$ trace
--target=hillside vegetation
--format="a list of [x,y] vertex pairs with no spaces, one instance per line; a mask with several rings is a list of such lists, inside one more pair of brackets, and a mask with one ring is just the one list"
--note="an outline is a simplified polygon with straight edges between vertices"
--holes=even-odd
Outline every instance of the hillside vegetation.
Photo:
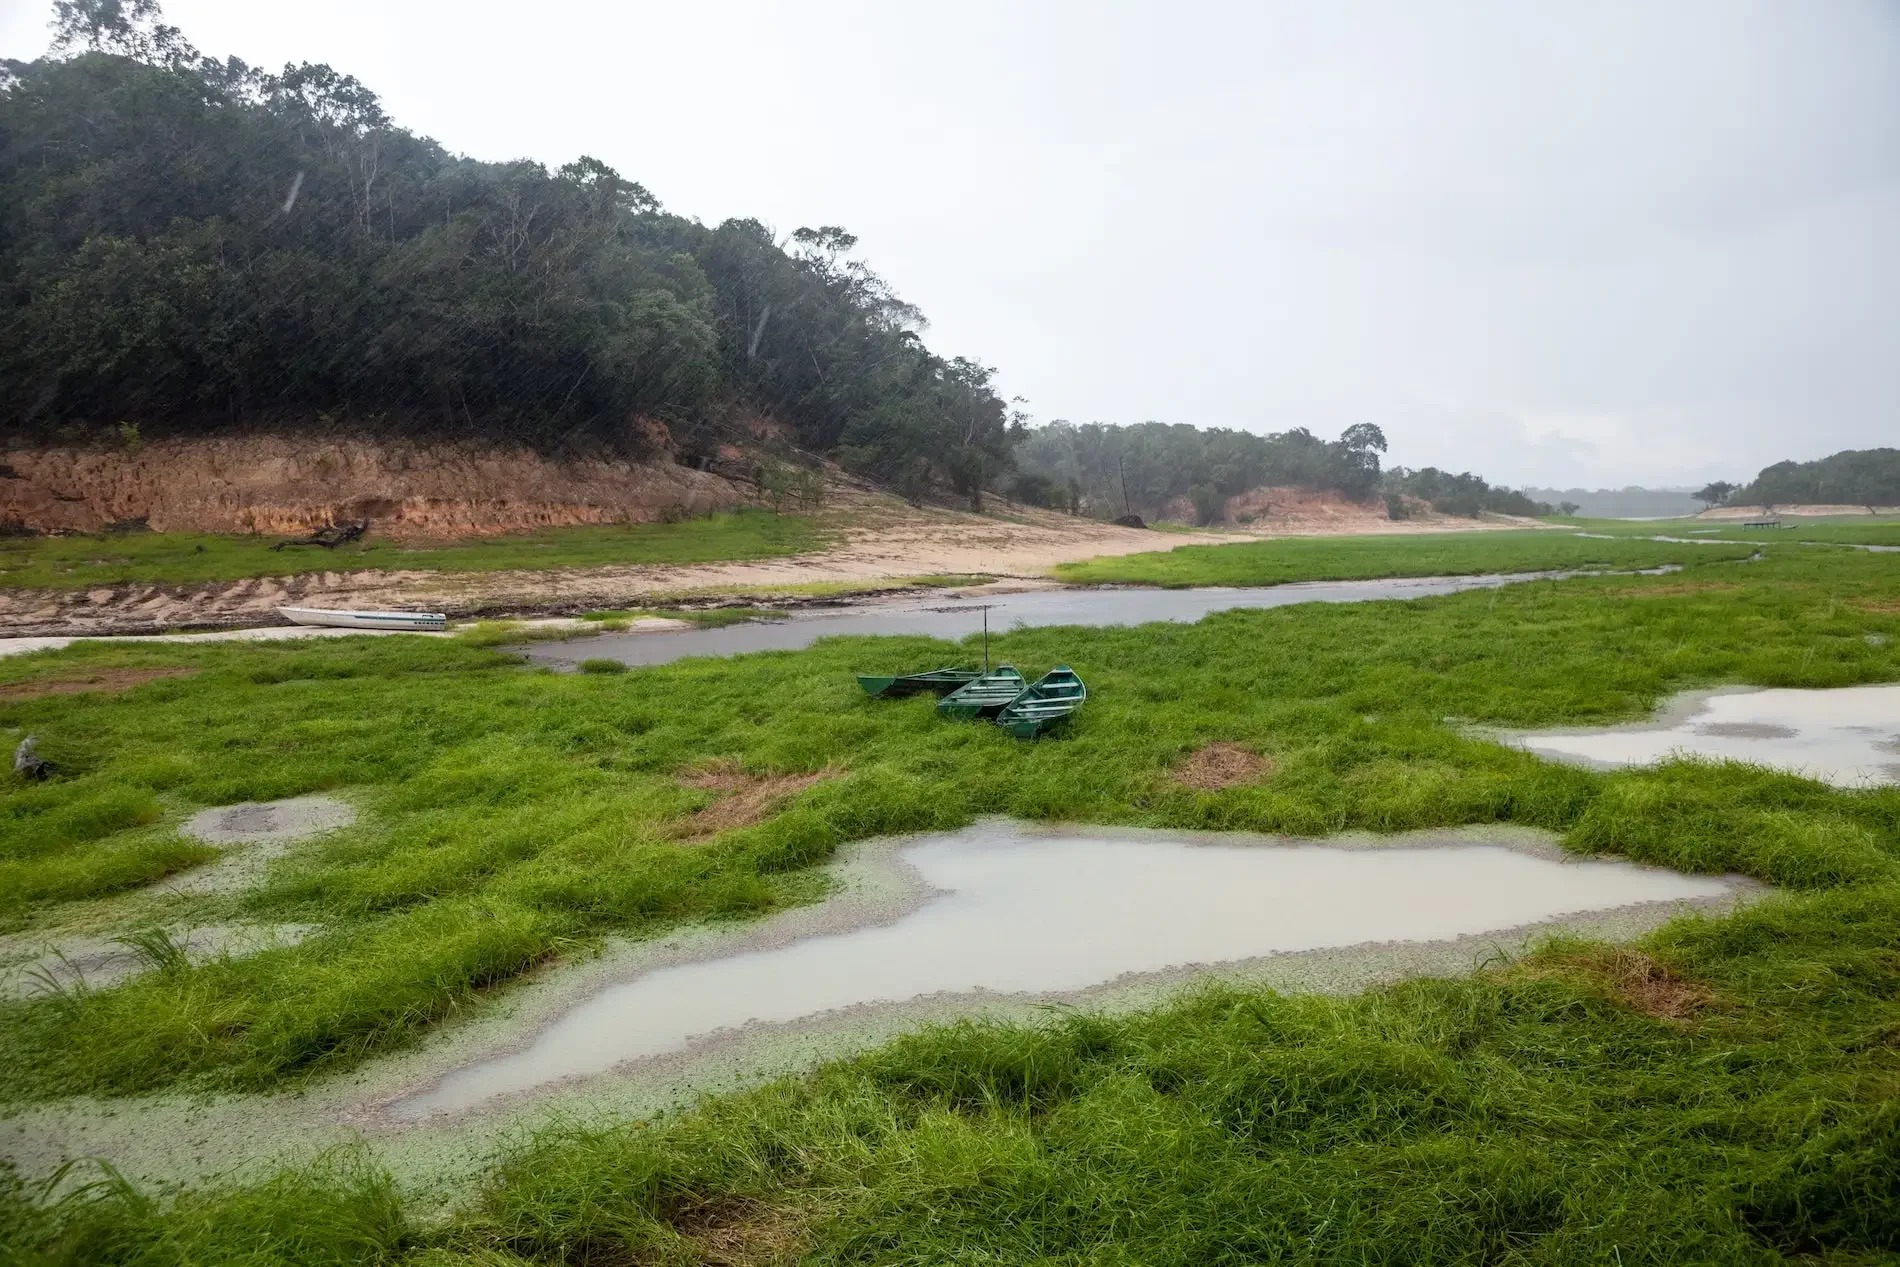
[[1860,505],[1868,508],[1900,506],[1900,448],[1878,448],[1867,450],[1846,450],[1809,462],[1784,461],[1762,469],[1754,481],[1732,492],[1726,500],[1736,505]]
[[0,85],[0,427],[43,440],[192,433],[233,425],[326,428],[638,451],[670,439],[689,458],[714,451],[728,416],[757,408],[788,425],[800,448],[837,454],[854,469],[917,491],[943,481],[971,497],[1008,459],[1011,418],[984,365],[927,349],[922,314],[851,253],[856,238],[832,225],[779,234],[752,218],[709,227],[667,212],[646,188],[584,155],[552,171],[535,161],[476,162],[399,127],[367,86],[328,65],[296,63],[277,73],[202,55],[145,0],[60,4],[53,57],[5,64]]
[[802,227],[783,235],[754,218],[708,226],[667,211],[646,187],[590,156],[551,169],[535,161],[477,162],[398,126],[366,84],[326,64],[296,63],[274,72],[202,54],[146,0],[80,0],[60,5],[52,57],[0,66],[0,425],[33,441],[138,444],[151,437],[241,427],[525,444],[547,452],[595,448],[708,460],[759,416],[783,424],[789,441],[917,499],[946,490],[979,507],[984,489],[1109,517],[1132,509],[1152,517],[1185,498],[1203,523],[1222,517],[1224,499],[1266,484],[1334,490],[1351,500],[1425,498],[1447,513],[1537,513],[1536,504],[1467,473],[1380,471],[1383,433],[1364,423],[1327,442],[1302,427],[1271,435],[1152,422],[1129,427],[1056,423],[1033,434],[996,391],[991,367],[928,349],[923,314],[853,254],[858,239],[839,226]]
[[1365,502],[1383,497],[1392,519],[1411,514],[1410,498],[1428,502],[1440,513],[1472,517],[1491,512],[1531,516],[1550,513],[1551,508],[1468,472],[1455,474],[1432,467],[1381,469],[1388,442],[1381,428],[1370,423],[1350,426],[1335,441],[1325,441],[1302,427],[1265,435],[1239,430],[1150,422],[1127,426],[1093,423],[1080,425],[1061,420],[1028,431],[1014,450],[1018,474],[1011,490],[1020,500],[1110,516],[1133,512],[1148,518],[1166,518],[1177,501],[1190,503],[1196,523],[1206,525],[1224,518],[1227,499],[1260,487],[1291,486],[1335,492],[1348,501]]

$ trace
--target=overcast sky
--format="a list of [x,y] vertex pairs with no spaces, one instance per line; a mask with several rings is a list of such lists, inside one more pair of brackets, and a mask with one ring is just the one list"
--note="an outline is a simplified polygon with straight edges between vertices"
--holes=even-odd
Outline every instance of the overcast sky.
[[[1271,430],[1378,422],[1392,441],[1391,461],[1473,469],[1506,484],[1690,483],[1747,476],[1769,461],[1900,441],[1900,0],[1397,3],[801,3],[440,0],[168,0],[165,13],[204,51],[270,66],[322,60],[367,82],[399,123],[480,159],[599,157],[650,188],[670,210],[709,222],[752,215],[780,229],[839,223],[860,236],[860,253],[929,316],[932,348],[993,363],[1036,420],[1165,421]],[[0,0],[0,54],[30,58],[45,48],[48,0]]]

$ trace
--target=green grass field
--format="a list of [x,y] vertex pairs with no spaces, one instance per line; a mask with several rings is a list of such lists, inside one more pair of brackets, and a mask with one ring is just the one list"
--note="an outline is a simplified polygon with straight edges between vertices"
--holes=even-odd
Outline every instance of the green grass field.
[[[1090,682],[1091,700],[1066,738],[1034,744],[936,719],[930,700],[866,700],[851,672],[926,668],[955,654],[931,639],[832,639],[806,650],[607,674],[553,675],[453,640],[353,639],[311,644],[96,645],[0,661],[0,729],[34,732],[65,773],[45,785],[0,784],[0,919],[10,931],[99,926],[102,921],[255,919],[323,924],[301,945],[52,999],[0,1003],[0,1105],[196,1088],[279,1089],[399,1047],[497,984],[611,931],[640,935],[699,919],[739,919],[821,896],[812,867],[847,839],[959,825],[975,815],[1301,833],[1508,821],[1560,831],[1568,847],[1708,872],[1741,871],[1789,890],[1736,916],[1678,921],[1633,952],[1570,942],[1460,980],[1408,983],[1344,1000],[1208,989],[1146,1014],[930,1029],[859,1058],[651,1123],[550,1133],[522,1147],[446,1217],[412,1207],[395,1180],[352,1154],[258,1183],[155,1197],[109,1181],[52,1207],[0,1182],[0,1251],[28,1260],[130,1263],[766,1263],[1719,1262],[1889,1262],[1900,1236],[1900,788],[1848,792],[1757,768],[1691,763],[1605,774],[1550,763],[1464,734],[1446,719],[1523,726],[1629,719],[1675,690],[1724,683],[1819,687],[1900,680],[1900,566],[1889,556],[1773,545],[1758,563],[1697,549],[1681,574],[1572,579],[1420,600],[1230,612],[1194,624],[993,634],[994,653],[1030,670],[1066,660]],[[329,790],[356,800],[360,824],[278,862],[261,890],[167,898],[138,887],[206,856],[174,830],[195,807]],[[1363,542],[1297,542],[1292,565],[1252,544],[1206,551],[1139,579],[1179,583],[1183,569],[1256,584],[1290,566],[1415,575],[1427,548],[1471,550],[1435,571],[1629,564],[1631,555],[1530,559],[1576,538],[1514,533],[1396,540],[1389,572]],[[707,798],[674,775],[718,759],[757,773],[842,769],[764,821],[685,848],[673,830]],[[1168,777],[1180,757],[1212,739],[1244,743],[1271,757],[1277,772],[1259,785],[1197,793]],[[196,668],[118,693],[18,698],[19,684],[121,668]],[[1687,1002],[1671,1017],[1636,1006],[1658,992]]]
[[1666,535],[1753,542],[1811,542],[1829,544],[1869,544],[1900,545],[1900,515],[1839,517],[1785,517],[1780,529],[1746,528],[1735,522],[1689,518],[1649,521],[1578,519],[1559,519],[1554,522],[1591,532],[1628,536]]
[[680,565],[787,556],[824,549],[832,534],[814,519],[745,509],[676,522],[553,529],[538,533],[464,540],[433,545],[404,545],[374,538],[329,550],[313,548],[270,549],[282,537],[134,532],[79,536],[0,538],[0,588],[82,588],[126,582],[177,584],[360,569],[423,570],[457,572],[644,564]]
[[1632,570],[1688,561],[1746,557],[1750,549],[1731,545],[1703,547],[1630,539],[1605,540],[1556,531],[1515,530],[1509,531],[1352,537],[1280,538],[1240,544],[1179,546],[1169,550],[1098,559],[1055,567],[1055,575],[1065,582],[1090,584],[1113,583],[1168,586],[1259,586],[1304,581],[1374,579],[1569,570]]

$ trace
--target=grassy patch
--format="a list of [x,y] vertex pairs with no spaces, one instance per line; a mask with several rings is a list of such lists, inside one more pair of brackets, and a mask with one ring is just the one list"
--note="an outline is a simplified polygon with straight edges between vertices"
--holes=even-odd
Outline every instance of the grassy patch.
[[[921,669],[956,655],[933,639],[828,639],[805,651],[680,663],[609,678],[544,673],[453,640],[355,639],[312,644],[97,645],[0,662],[0,683],[57,673],[190,665],[199,672],[114,693],[0,700],[0,727],[33,729],[68,776],[0,796],[4,915],[17,927],[47,927],[126,881],[101,861],[136,855],[162,873],[171,825],[192,807],[348,787],[364,812],[358,825],[280,861],[262,890],[215,899],[245,918],[323,923],[326,932],[296,946],[150,976],[72,999],[0,1004],[0,1092],[8,1101],[181,1086],[268,1087],[388,1049],[531,965],[604,931],[651,932],[687,919],[744,916],[813,895],[809,867],[852,837],[955,826],[975,814],[1305,833],[1510,821],[1562,831],[1569,846],[1702,871],[1743,871],[1793,890],[1737,916],[1679,921],[1632,952],[1568,942],[1459,981],[1409,983],[1346,1000],[1207,989],[1140,1016],[1057,1018],[1042,1026],[955,1025],[655,1124],[545,1135],[496,1174],[481,1200],[444,1222],[408,1216],[383,1175],[342,1162],[159,1204],[109,1185],[54,1211],[0,1191],[0,1246],[63,1250],[71,1261],[298,1260],[331,1243],[380,1261],[713,1261],[1380,1262],[1764,1261],[1805,1253],[1858,1262],[1899,1251],[1900,1100],[1900,789],[1845,791],[1752,767],[1694,762],[1602,775],[1469,738],[1449,718],[1520,727],[1628,718],[1675,689],[1729,682],[1818,687],[1900,679],[1900,579],[1882,555],[1777,550],[1757,564],[1695,556],[1687,576],[1541,582],[1425,600],[1227,612],[1193,624],[992,634],[999,655],[1032,670],[1066,660],[1091,683],[1091,701],[1064,740],[1023,746],[988,728],[939,724],[930,699],[871,701],[851,681],[865,659]],[[1269,777],[1179,779],[1209,745],[1232,745],[1272,763]]]
[[1786,518],[1781,521],[1785,526],[1779,529],[1745,528],[1740,521],[1687,518],[1651,521],[1568,519],[1557,521],[1584,531],[1630,537],[1660,535],[1762,543],[1812,542],[1831,544],[1875,544],[1900,545],[1900,516],[1893,515]]
[[1054,568],[1060,580],[1077,583],[1121,583],[1167,586],[1261,586],[1292,582],[1606,569],[1631,570],[1746,556],[1748,548],[1734,545],[1691,546],[1632,539],[1602,540],[1564,533],[1526,530],[1486,532],[1327,538],[1287,538],[1211,546],[1183,546],[1167,551],[1095,559]]
[[[810,891],[800,872],[852,837],[955,826],[978,814],[1308,833],[1512,820],[1568,832],[1572,847],[1813,888],[1874,882],[1891,870],[1897,791],[1852,795],[1765,771],[1693,763],[1603,777],[1462,736],[1444,717],[1518,726],[1627,718],[1677,688],[1724,682],[1821,686],[1900,678],[1900,621],[1860,603],[1895,591],[1880,556],[1805,553],[1793,562],[1706,563],[1694,574],[1731,585],[1642,602],[1608,595],[1681,577],[1541,582],[1430,600],[1221,613],[1195,625],[1020,630],[992,636],[994,654],[1034,670],[1067,661],[1091,683],[1091,702],[1063,742],[1023,746],[988,728],[940,725],[929,700],[869,701],[851,676],[866,661],[922,669],[958,656],[933,639],[827,639],[809,650],[677,663],[614,677],[551,674],[449,639],[343,639],[301,644],[97,644],[0,662],[0,683],[48,674],[191,665],[197,675],[151,681],[126,693],[0,700],[0,726],[35,731],[66,777],[0,797],[0,919],[22,928],[57,922],[62,904],[142,884],[205,855],[171,830],[189,808],[353,787],[365,821],[281,863],[264,890],[227,899],[231,918],[324,924],[326,933],[294,947],[98,993],[76,1009],[0,1004],[0,1093],[128,1092],[190,1079],[258,1086],[400,1043],[472,992],[517,973],[574,939],[766,910]],[[686,851],[673,843],[710,800],[674,772],[721,761],[752,776],[843,775],[799,790],[782,811]],[[1273,777],[1205,791],[1178,782],[1182,760],[1211,742],[1234,743],[1271,761]]]
[[328,550],[311,547],[271,551],[278,537],[134,532],[94,535],[0,539],[0,587],[83,588],[126,582],[178,584],[359,569],[418,570],[453,572],[656,564],[679,565],[789,556],[824,549],[832,536],[817,520],[744,509],[676,522],[552,529],[537,533],[445,542],[438,545],[402,544],[374,538]]

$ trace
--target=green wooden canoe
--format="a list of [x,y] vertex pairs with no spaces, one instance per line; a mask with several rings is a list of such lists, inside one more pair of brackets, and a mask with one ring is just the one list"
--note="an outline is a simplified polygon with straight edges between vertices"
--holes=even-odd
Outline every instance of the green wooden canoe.
[[947,667],[921,673],[902,675],[857,675],[857,680],[866,693],[875,697],[892,697],[913,695],[929,691],[941,696],[956,690],[981,676],[981,671],[973,668],[957,668]]
[[1085,683],[1066,665],[1053,669],[1024,690],[997,714],[995,723],[1019,738],[1032,739],[1068,719],[1087,699]]
[[1012,666],[1005,664],[997,666],[939,701],[937,706],[940,713],[948,717],[965,720],[992,717],[1025,689],[1025,681],[1020,672]]

